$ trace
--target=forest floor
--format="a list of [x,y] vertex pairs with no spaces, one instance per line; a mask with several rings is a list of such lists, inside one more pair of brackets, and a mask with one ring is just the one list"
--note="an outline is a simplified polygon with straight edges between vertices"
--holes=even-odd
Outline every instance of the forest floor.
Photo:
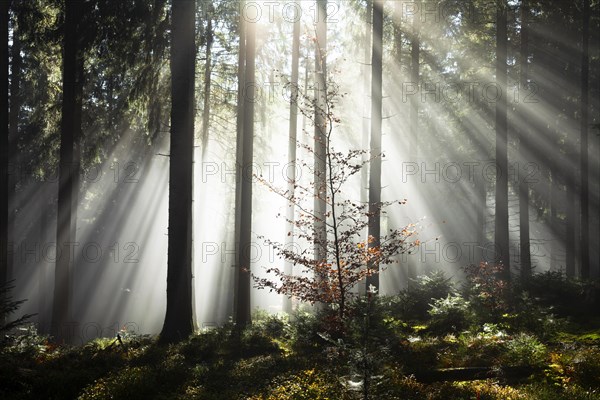
[[542,307],[543,300],[527,300],[528,307],[512,306],[511,310],[485,314],[472,293],[453,291],[441,277],[433,276],[392,297],[377,296],[375,300],[355,302],[349,319],[332,330],[332,313],[316,314],[306,310],[297,311],[290,316],[256,312],[252,324],[240,332],[231,324],[197,333],[176,345],[159,345],[155,337],[141,336],[125,331],[119,333],[121,340],[110,338],[97,339],[80,346],[57,346],[31,328],[24,327],[16,334],[6,336],[0,349],[0,399],[237,399],[266,400],[319,399],[342,400],[346,399],[515,400],[557,400],[600,399],[600,319],[595,309],[583,314],[581,303],[571,303],[573,316],[561,307],[573,302]]
[[[386,357],[376,360],[356,349],[333,346],[324,339],[318,340],[313,345],[292,343],[281,318],[272,317],[260,320],[238,337],[231,329],[221,328],[200,333],[177,345],[159,346],[154,339],[142,337],[124,337],[122,344],[110,339],[99,339],[78,347],[55,347],[29,333],[29,339],[2,356],[0,397],[4,399],[328,399],[336,400],[364,398],[361,372],[370,372],[369,399],[501,399],[600,399],[600,328],[577,334],[561,332],[562,340],[545,343],[528,334],[507,335],[500,332],[483,331],[434,338],[415,336],[399,341],[396,349],[386,349]],[[491,378],[463,381],[420,382],[418,377],[428,371],[445,367],[490,366]],[[523,366],[521,376],[503,376],[500,367]],[[363,357],[367,362],[361,365]]]

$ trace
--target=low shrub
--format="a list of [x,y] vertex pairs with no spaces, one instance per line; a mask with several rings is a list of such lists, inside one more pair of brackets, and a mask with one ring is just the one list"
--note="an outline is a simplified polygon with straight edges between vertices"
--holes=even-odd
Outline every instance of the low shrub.
[[520,333],[506,341],[504,345],[506,351],[502,354],[501,361],[504,365],[511,366],[542,366],[546,360],[548,353],[545,345],[539,341],[536,337],[526,333]]
[[269,388],[266,392],[247,398],[250,400],[328,400],[332,399],[341,400],[351,399],[356,398],[350,395],[337,377],[328,373],[314,369],[307,369],[294,374],[277,379]]
[[450,278],[446,277],[443,271],[436,270],[425,275],[421,275],[414,279],[412,279],[407,288],[401,291],[395,296],[388,299],[391,316],[403,321],[412,320],[422,321],[428,319],[428,311],[433,300],[445,298],[455,290]]
[[449,333],[459,333],[469,328],[473,321],[473,312],[472,314],[470,303],[464,299],[460,294],[448,294],[446,298],[437,299],[433,301],[428,312],[430,318],[429,332],[436,335],[441,335]]

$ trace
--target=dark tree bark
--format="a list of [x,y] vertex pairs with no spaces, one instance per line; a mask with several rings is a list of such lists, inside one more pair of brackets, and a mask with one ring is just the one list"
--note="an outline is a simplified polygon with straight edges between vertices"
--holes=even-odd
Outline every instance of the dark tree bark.
[[509,234],[508,223],[508,176],[507,137],[507,96],[506,92],[507,82],[507,4],[503,1],[499,1],[497,7],[496,30],[496,82],[500,95],[496,102],[495,128],[496,132],[496,169],[497,173],[496,180],[495,225],[495,261],[504,266],[503,278],[509,280],[510,276]]
[[[592,241],[595,242],[597,247],[597,257],[593,261],[593,265],[592,267],[595,272],[595,276],[600,280],[600,179],[596,178],[597,192],[593,198],[595,199],[592,208],[596,210],[597,220],[596,238]],[[596,79],[595,86],[597,95],[600,96],[600,69],[596,68]],[[600,29],[592,29],[593,34],[592,39],[592,43],[600,43]],[[596,2],[593,12],[596,20],[600,20],[600,4]],[[600,177],[600,158],[596,157],[596,168],[595,173],[596,177]],[[600,124],[596,124],[594,128],[599,138],[600,138]],[[600,148],[600,142],[597,142],[597,148]],[[598,24],[595,25],[597,28]]]
[[[367,0],[366,10],[366,14],[364,52],[364,64],[362,69],[364,94],[363,109],[362,138],[362,148],[365,149],[369,146],[370,130],[369,119],[370,121],[369,109],[371,106],[369,99],[368,93],[370,85],[370,70],[369,65],[371,61],[372,39],[372,0]],[[360,193],[361,197],[361,202],[366,203],[368,202],[368,178],[369,171],[368,164],[365,164],[361,171],[361,189]],[[368,162],[368,157],[366,153],[362,159],[363,163]]]
[[207,24],[205,41],[206,39],[206,56],[204,76],[204,93],[203,104],[202,127],[202,160],[205,161],[206,159],[209,135],[210,115],[211,87],[212,57],[212,48],[214,40],[214,32],[212,22],[214,8],[212,2],[208,2]]
[[[381,180],[382,149],[381,145],[382,135],[382,62],[383,14],[383,0],[374,0],[373,7],[373,37],[371,71],[371,127],[370,150],[371,160],[369,172],[369,214],[368,227],[369,237],[373,239],[367,246],[375,249],[379,247],[380,243]],[[379,265],[372,263],[367,267],[377,272],[367,278],[367,289],[372,285],[378,292],[379,288]]]
[[[581,192],[579,186],[579,166],[576,162],[579,158],[577,142],[580,131],[577,128],[577,115],[579,108],[576,103],[572,101],[566,95],[558,96],[560,101],[558,105],[566,119],[559,127],[558,132],[567,134],[565,139],[559,137],[559,142],[564,151],[559,154],[556,160],[560,162],[555,169],[560,171],[561,177],[565,187],[565,192],[566,199],[562,209],[565,213],[565,235],[564,239],[566,256],[565,261],[566,276],[576,277],[578,263],[580,259],[578,255],[579,251],[577,241],[581,238],[578,228],[582,211],[578,210]],[[559,7],[555,18],[560,25],[555,28],[557,37],[554,41],[558,72],[563,77],[556,83],[575,88],[580,84],[575,68],[577,61],[581,60],[580,55],[575,46],[568,45],[568,43],[577,43],[580,38],[578,26],[566,23],[568,20],[562,12],[569,3],[564,3],[563,7]]]
[[[249,300],[240,297],[240,277],[244,277],[242,269],[239,265],[239,256],[241,249],[241,215],[243,169],[244,121],[244,94],[245,88],[246,28],[246,24],[244,16],[240,14],[238,24],[239,43],[238,54],[238,68],[237,75],[238,83],[237,104],[236,127],[236,181],[234,207],[235,218],[234,227],[234,244],[236,251],[236,269],[234,277],[234,295],[233,308],[234,321],[238,321],[238,309],[245,310],[245,305]],[[243,9],[242,4],[240,9]]]
[[314,155],[314,254],[315,262],[326,262],[327,252],[326,210],[327,206],[326,151],[327,111],[327,65],[326,61],[327,51],[327,25],[326,16],[327,0],[317,0],[315,56],[315,122]]
[[[519,220],[520,242],[520,264],[521,279],[527,280],[531,274],[530,230],[529,219],[529,186],[527,180],[527,175],[522,165],[519,165],[518,185],[519,189]],[[528,86],[528,58],[529,54],[528,47],[528,31],[529,7],[528,0],[522,0],[521,5],[521,32],[520,61],[520,89],[525,90]],[[528,139],[525,125],[519,128],[520,136],[520,151],[523,161],[525,161]],[[522,121],[527,120],[523,117]]]
[[559,204],[558,200],[559,186],[559,177],[555,167],[551,165],[549,168],[549,174],[550,180],[548,189],[550,200],[549,199],[550,207],[549,224],[553,237],[551,248],[551,268],[554,269],[561,267],[558,263],[558,252],[560,243],[557,239],[563,235],[558,233],[561,229],[558,217]]
[[588,139],[589,87],[589,36],[590,14],[590,0],[583,0],[583,10],[582,14],[583,22],[582,52],[581,69],[581,123],[580,127],[581,131],[580,149],[581,153],[581,191],[580,195],[581,213],[581,263],[581,278],[586,279],[590,278],[589,235],[589,172]]
[[[370,109],[371,105],[369,89],[370,89],[371,67],[370,69],[372,46],[372,33],[373,5],[372,0],[367,0],[366,7],[365,32],[364,53],[364,64],[362,68],[363,78],[363,88],[364,92],[363,103],[362,138],[361,148],[366,150],[369,146],[370,136]],[[369,180],[369,158],[368,153],[364,153],[362,157],[363,167],[361,170],[361,182],[360,195],[362,204],[367,204],[369,200],[368,196]],[[364,286],[359,286],[358,290],[360,294],[365,294],[368,286],[366,281]],[[368,226],[363,233],[365,241],[368,237]]]
[[57,217],[57,256],[55,270],[54,299],[53,306],[51,328],[56,340],[69,342],[75,339],[71,336],[72,330],[71,289],[71,278],[74,261],[76,210],[78,191],[78,138],[80,130],[81,114],[81,80],[78,29],[78,22],[80,18],[80,2],[75,0],[67,0],[65,4],[65,18],[63,60],[63,89],[59,170],[58,212]]
[[[419,152],[419,140],[418,136],[419,128],[419,103],[421,91],[420,90],[420,67],[421,47],[420,40],[421,20],[421,12],[417,12],[413,15],[412,28],[410,35],[410,55],[411,59],[410,72],[410,83],[418,86],[417,95],[412,97],[409,103],[409,133],[407,139],[408,152],[413,162],[418,162]],[[413,257],[409,257],[406,264],[407,276],[410,280],[416,278],[417,274],[417,260]],[[416,0],[416,10],[421,10],[422,0]]]
[[8,40],[9,18],[9,0],[1,0],[0,3],[0,287],[4,287],[8,279],[8,227],[9,205],[9,184],[8,180],[9,166],[9,95],[8,91],[9,69],[9,55]]
[[238,252],[236,300],[234,318],[237,326],[240,330],[251,322],[251,269],[252,219],[252,172],[254,129],[254,105],[256,97],[255,86],[256,22],[245,21],[245,57],[243,103],[243,129],[242,148],[243,148],[240,185],[240,236]]
[[486,261],[490,258],[490,255],[485,252],[486,247],[487,249],[488,239],[486,227],[487,223],[487,209],[488,187],[485,180],[481,174],[477,174],[474,182],[476,195],[478,200],[477,211],[476,215],[477,221],[476,243],[477,242],[476,258],[475,262]]
[[[565,221],[565,250],[566,254],[565,267],[565,272],[568,277],[575,277],[576,273],[576,254],[575,256],[576,248],[575,240],[576,234],[576,230],[575,225],[577,216],[576,207],[576,189],[575,184],[572,180],[575,176],[575,167],[566,167],[571,170],[566,173],[567,177],[565,177],[566,199],[566,203],[564,206],[566,216]],[[572,148],[572,143],[568,146],[570,156],[573,156],[571,146]],[[569,143],[572,139],[568,139]]]
[[192,205],[193,173],[194,121],[195,57],[196,53],[195,40],[195,0],[172,0],[171,91],[171,130],[169,188],[169,224],[168,247],[167,292],[167,306],[165,319],[160,338],[161,343],[172,343],[186,339],[193,331],[192,286]]
[[[42,333],[48,333],[50,321],[48,319],[51,314],[51,300],[49,296],[50,291],[49,278],[49,273],[53,264],[45,257],[43,257],[40,264],[37,266],[39,279],[38,286],[39,293],[38,297],[38,330]],[[40,201],[40,210],[39,239],[42,243],[46,243],[52,241],[51,228],[54,217],[53,209],[55,209],[55,189],[53,184],[49,183],[44,183],[42,189],[42,195],[45,200]]]
[[[295,191],[296,179],[295,169],[296,161],[297,137],[298,113],[299,55],[300,57],[300,18],[298,17],[294,22],[293,30],[292,49],[292,66],[290,86],[290,111],[289,134],[287,175],[288,183],[288,192],[292,197]],[[294,244],[293,233],[294,229],[295,207],[293,202],[289,202],[286,215],[287,224],[286,233],[286,246],[289,250]],[[292,313],[292,299],[286,296],[283,303],[283,312]],[[287,259],[284,268],[287,275],[293,274],[293,264]],[[288,176],[291,172],[292,176]]]

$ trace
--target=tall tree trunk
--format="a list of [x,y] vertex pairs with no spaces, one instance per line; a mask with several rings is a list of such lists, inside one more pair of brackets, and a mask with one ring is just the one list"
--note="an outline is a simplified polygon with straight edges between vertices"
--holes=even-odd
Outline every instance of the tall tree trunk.
[[584,5],[582,14],[583,22],[582,54],[581,67],[581,139],[580,141],[581,151],[581,212],[581,278],[586,279],[590,278],[589,237],[589,203],[588,138],[588,121],[589,99],[589,36],[590,14],[590,0],[583,0]]
[[202,127],[202,162],[206,161],[209,134],[210,114],[211,86],[212,58],[212,48],[214,40],[214,34],[212,22],[214,8],[212,2],[208,2],[207,24],[206,37],[206,56],[204,76],[204,95],[203,104]]
[[[293,27],[292,52],[292,66],[290,86],[290,113],[289,132],[288,155],[288,163],[286,167],[288,183],[288,187],[287,192],[289,196],[294,196],[296,183],[296,176],[295,172],[296,162],[297,136],[298,114],[299,54],[300,56],[300,18],[296,18]],[[294,244],[294,225],[295,211],[294,202],[289,202],[286,217],[287,222],[286,243],[286,248],[291,249]],[[292,302],[290,297],[284,296],[283,311],[291,314],[292,308]],[[290,276],[293,272],[293,263],[286,259],[284,268],[286,275]],[[291,171],[292,176],[289,176]]]
[[[371,106],[369,99],[368,93],[370,85],[370,70],[369,65],[371,61],[372,39],[372,15],[373,5],[372,0],[367,0],[366,13],[364,53],[363,78],[364,97],[363,106],[362,141],[362,149],[366,149],[369,145],[370,131],[370,126],[369,122],[370,116],[369,110]],[[368,201],[368,193],[369,167],[367,163],[369,156],[365,153],[362,158],[364,166],[361,170],[361,202],[365,205]]]
[[[244,274],[239,264],[239,256],[241,249],[241,209],[242,199],[241,195],[243,175],[244,171],[243,168],[244,110],[245,77],[246,39],[246,24],[244,15],[240,14],[238,22],[238,32],[239,38],[237,78],[238,82],[237,104],[236,127],[236,180],[234,204],[235,221],[234,224],[234,242],[236,258],[236,270],[234,276],[234,290],[233,313],[234,321],[238,321],[238,308],[242,311],[246,308],[244,298],[240,298],[240,278]],[[244,10],[243,3],[240,3],[240,10]]]
[[[422,2],[421,0],[417,0],[415,9],[417,10],[413,16],[412,29],[410,40],[411,47],[410,52],[411,56],[410,77],[410,83],[417,86],[417,95],[412,97],[409,106],[409,125],[410,129],[408,137],[408,151],[410,159],[414,162],[418,162],[419,152],[419,142],[418,138],[419,126],[419,102],[421,93],[420,88],[420,47],[421,13],[420,13]],[[418,260],[414,257],[409,257],[406,266],[408,279],[414,279],[417,275],[417,268]]]
[[[531,274],[530,230],[529,219],[529,187],[523,165],[526,159],[527,149],[529,141],[526,130],[526,126],[519,127],[520,137],[520,152],[522,161],[519,166],[518,182],[519,192],[519,220],[520,242],[520,258],[521,278],[524,280],[528,279]],[[529,54],[528,47],[528,28],[529,7],[528,0],[522,0],[521,5],[521,32],[520,61],[520,89],[525,90],[528,86],[528,58]],[[526,120],[525,116],[522,121]]]
[[[565,226],[565,246],[566,258],[565,262],[566,274],[569,277],[575,277],[576,273],[575,239],[576,233],[575,224],[577,216],[576,209],[576,190],[575,183],[571,180],[574,179],[576,174],[575,167],[568,166],[569,171],[565,175],[566,201],[564,207],[566,211]],[[572,143],[571,144],[572,138],[568,137],[567,140],[568,153],[571,157],[573,154]],[[566,157],[563,163],[567,164]]]
[[8,90],[9,68],[9,54],[8,41],[9,19],[9,1],[5,0],[1,0],[0,3],[0,287],[4,286],[8,279],[8,227],[9,205],[9,184],[8,180],[9,168],[9,95]]
[[499,1],[497,6],[496,33],[496,83],[501,94],[496,102],[495,118],[496,140],[496,193],[495,216],[495,248],[496,254],[495,261],[504,266],[503,279],[510,279],[509,233],[508,224],[508,164],[507,149],[508,145],[507,134],[507,101],[506,97],[507,79],[507,4],[503,1]]
[[[237,106],[236,125],[235,168],[235,187],[234,210],[235,215],[233,241],[235,247],[236,261],[236,269],[234,277],[233,308],[233,319],[237,322],[238,310],[239,286],[239,279],[242,272],[239,264],[239,256],[241,249],[240,243],[242,212],[242,190],[244,146],[244,91],[246,88],[245,78],[246,66],[246,24],[244,16],[241,13],[238,20],[238,34],[239,38],[237,79],[238,81]],[[243,10],[243,3],[240,3],[240,10]]]
[[[382,147],[381,143],[382,137],[382,55],[383,49],[382,45],[383,31],[383,0],[373,0],[373,40],[371,68],[371,125],[370,154],[371,158],[369,180],[369,210],[368,224],[369,238],[372,238],[368,245],[369,248],[376,249],[380,246],[381,173],[382,155]],[[370,262],[368,268],[376,272],[367,278],[367,289],[372,285],[374,289],[379,290],[379,264]]]
[[[581,214],[578,210],[580,193],[578,185],[578,166],[575,161],[578,157],[577,137],[579,132],[576,128],[577,106],[566,96],[560,96],[561,102],[560,106],[564,113],[565,117],[564,127],[559,127],[560,131],[567,133],[564,142],[564,152],[559,155],[560,164],[559,166],[565,187],[566,193],[566,200],[563,206],[565,213],[565,248],[566,256],[565,265],[567,277],[575,277],[577,273],[578,253],[576,240],[580,239],[577,227]],[[576,43],[579,38],[577,33],[578,27],[563,23],[557,27],[557,37],[561,37],[555,41],[558,72],[564,74],[564,78],[557,83],[576,88],[579,82],[575,73],[576,53],[567,43]],[[557,13],[558,22],[564,22],[564,17]]]
[[[411,41],[411,75],[410,77],[411,83],[418,86],[420,81],[420,45],[421,15],[420,11],[417,11],[413,16],[413,21]],[[419,145],[418,140],[419,123],[418,119],[419,111],[419,97],[421,93],[418,89],[418,96],[412,98],[410,118],[410,129],[411,129],[409,142],[410,154],[414,155],[418,158],[418,149]],[[421,0],[417,0],[416,10],[420,10],[421,10]]]
[[[596,211],[598,219],[598,223],[596,232],[598,234],[594,240],[597,246],[597,256],[593,264],[593,268],[596,278],[600,280],[600,179],[596,178],[597,188],[597,193],[594,197],[595,201],[592,206]],[[600,30],[596,29],[592,29],[593,34],[592,39],[592,43],[600,43]],[[600,69],[596,68],[596,92],[600,97]],[[600,19],[600,4],[597,2],[593,11],[596,20]],[[595,170],[596,177],[600,177],[600,158],[596,157],[596,172]],[[600,125],[596,123],[595,130],[600,140]],[[597,148],[600,152],[600,141],[597,141]]]
[[314,155],[314,254],[316,263],[325,263],[327,259],[327,239],[326,222],[327,194],[326,171],[326,157],[327,105],[327,66],[326,62],[327,50],[327,27],[326,16],[327,0],[317,0],[315,56],[315,122]]
[[[364,54],[364,63],[362,68],[363,80],[363,89],[364,93],[363,98],[362,138],[361,149],[365,150],[369,148],[370,132],[370,111],[371,105],[369,89],[370,89],[370,75],[371,70],[370,66],[372,54],[372,33],[373,5],[372,0],[367,0],[366,9],[365,31]],[[368,190],[369,184],[369,154],[365,152],[362,156],[363,167],[361,170],[361,176],[360,199],[362,204],[367,204],[369,200],[369,194]],[[359,294],[365,294],[369,284],[365,280],[365,285],[358,287]],[[368,226],[363,233],[363,240],[368,240]]]
[[[76,234],[77,228],[78,202],[81,174],[81,141],[83,136],[82,129],[83,106],[84,68],[84,62],[83,57],[77,56],[76,75],[77,83],[75,96],[74,125],[74,131],[72,169],[73,172],[72,181],[71,214],[71,231],[70,236],[74,242],[78,242]],[[75,273],[74,268],[79,263],[76,256],[72,261],[71,274]]]
[[171,130],[169,188],[169,224],[168,247],[167,292],[167,307],[164,323],[160,337],[161,343],[171,343],[186,339],[193,331],[192,290],[192,220],[194,121],[195,112],[194,101],[195,77],[195,0],[172,0],[171,90]]
[[240,215],[240,239],[238,253],[238,270],[235,312],[235,323],[240,330],[251,322],[251,251],[252,237],[251,233],[252,225],[252,173],[254,126],[254,105],[256,98],[255,85],[256,23],[246,20],[244,24],[245,28],[245,62],[243,102],[243,149],[241,170]]
[[559,182],[559,178],[555,165],[549,165],[549,175],[550,181],[549,181],[550,213],[549,218],[550,224],[550,230],[552,234],[551,251],[551,269],[562,268],[558,261],[559,254],[558,253],[559,246],[561,243],[558,238],[560,237],[559,232],[561,229],[558,218],[559,202],[558,203]]
[[[14,233],[17,201],[16,203],[16,193],[18,182],[21,176],[22,171],[21,160],[21,154],[18,149],[19,131],[19,124],[21,104],[21,80],[23,61],[21,55],[22,48],[19,33],[18,18],[15,14],[15,21],[13,29],[13,42],[11,50],[12,58],[11,68],[9,130],[9,158],[10,168],[13,176],[9,175],[9,205],[8,228],[8,243],[15,243]],[[14,271],[14,256],[9,256],[7,264],[8,276]],[[12,5],[13,13],[17,13],[16,9],[17,1],[13,0]]]
[[[306,52],[303,56],[304,66],[304,83],[303,92],[307,97],[309,89],[309,72],[312,58],[310,52],[310,39],[307,34],[307,36],[305,47]],[[302,113],[302,132],[306,132],[307,120],[307,113]],[[305,144],[307,143],[302,143]]]
[[57,253],[55,271],[54,298],[51,327],[57,341],[71,342],[74,338],[72,336],[71,281],[75,250],[74,223],[74,207],[77,203],[78,185],[77,152],[75,148],[81,127],[76,125],[81,121],[79,108],[81,104],[80,76],[79,69],[78,23],[80,16],[80,2],[75,0],[67,0],[65,4],[64,46],[63,55],[63,89],[59,170],[58,210],[57,219]]
[[486,182],[482,174],[476,174],[473,181],[475,195],[476,207],[476,229],[475,236],[476,248],[474,252],[474,259],[469,261],[469,263],[474,263],[477,265],[481,262],[487,260],[488,254],[484,251],[487,247],[488,241],[486,233],[487,194]]
[[[38,308],[38,330],[42,333],[48,333],[49,323],[48,318],[51,313],[49,306],[50,302],[48,297],[49,289],[48,280],[49,282],[49,272],[51,269],[51,264],[46,257],[42,257],[41,262],[37,265],[39,281]],[[39,240],[43,243],[47,243],[52,240],[50,235],[51,231],[54,203],[54,185],[49,183],[44,183],[41,189],[44,200],[40,201],[40,233]]]

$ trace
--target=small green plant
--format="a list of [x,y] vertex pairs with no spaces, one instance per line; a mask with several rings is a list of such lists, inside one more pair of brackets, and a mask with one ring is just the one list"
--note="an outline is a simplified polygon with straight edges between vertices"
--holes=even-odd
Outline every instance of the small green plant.
[[[504,347],[504,343],[507,337],[505,332],[498,330],[496,326],[484,325],[483,329],[477,332],[466,332],[462,333],[455,338],[456,346],[449,351],[448,354],[441,354],[445,359],[446,366],[453,367],[478,366],[493,366],[499,364],[498,360],[505,351]],[[452,336],[446,336],[446,341],[450,340]]]
[[545,306],[541,304],[535,299],[530,296],[528,292],[521,292],[520,296],[515,292],[513,304],[513,312],[504,314],[501,317],[503,325],[512,332],[528,332],[533,334],[542,339],[550,339],[557,335],[559,331],[565,327],[565,320],[554,314],[554,308],[550,306]]
[[[18,327],[26,324],[35,314],[26,314],[11,321],[9,319],[20,307],[26,300],[13,300],[13,299],[10,293],[14,287],[14,281],[10,281],[0,287],[0,335],[5,335]],[[0,345],[2,344],[3,340],[0,340]]]
[[412,376],[405,375],[401,369],[396,367],[397,368],[391,368],[385,371],[380,385],[377,385],[374,389],[374,395],[377,399],[400,400],[421,400],[427,398],[426,393],[427,389],[425,385],[419,382]]
[[439,270],[435,270],[411,280],[407,288],[403,290],[396,296],[390,299],[391,314],[401,320],[417,320],[422,321],[428,318],[428,311],[432,300],[445,298],[455,290],[450,278],[446,277],[444,272]]
[[428,312],[431,319],[429,331],[434,334],[457,333],[468,329],[471,324],[473,319],[473,315],[470,308],[470,303],[464,299],[460,294],[448,294],[445,298],[437,299],[433,301]]
[[574,369],[574,376],[577,381],[583,388],[600,388],[600,349],[597,347],[590,347],[588,348],[583,348],[578,351],[573,361]]
[[511,288],[509,283],[502,278],[505,266],[483,262],[477,265],[470,265],[463,268],[466,280],[463,286],[462,292],[466,298],[472,305],[478,320],[483,323],[488,322],[498,322],[502,315],[510,311],[510,302]]
[[502,357],[503,362],[507,365],[514,366],[522,365],[533,366],[541,366],[546,360],[548,353],[545,345],[539,341],[536,337],[525,333],[520,333],[505,342],[505,348],[506,350]]

